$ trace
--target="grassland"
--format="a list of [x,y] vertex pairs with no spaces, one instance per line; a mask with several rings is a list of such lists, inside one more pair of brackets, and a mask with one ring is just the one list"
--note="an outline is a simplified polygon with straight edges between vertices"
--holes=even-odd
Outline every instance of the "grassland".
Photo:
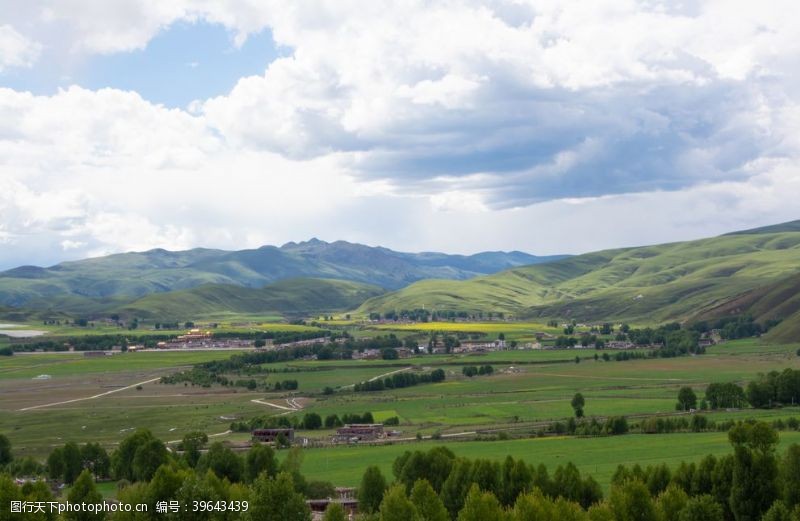
[[[545,464],[552,473],[557,466],[572,461],[583,472],[588,472],[602,485],[607,488],[614,471],[619,464],[631,465],[637,463],[643,466],[665,462],[673,467],[682,461],[697,461],[707,454],[722,455],[730,453],[731,449],[726,433],[687,433],[663,435],[646,435],[636,434],[614,437],[588,438],[555,437],[511,440],[500,442],[475,441],[471,442],[452,442],[446,446],[458,456],[502,460],[507,454],[534,464]],[[307,475],[347,486],[358,486],[361,474],[353,471],[353,461],[364,461],[379,466],[385,476],[392,476],[392,461],[406,450],[426,450],[443,443],[439,441],[427,441],[411,444],[402,444],[386,446],[348,446],[329,449],[314,449],[306,451],[302,471]],[[800,443],[800,432],[786,432],[781,434],[780,451],[793,443]]]
[[381,288],[363,283],[328,279],[297,278],[276,282],[258,289],[226,284],[213,284],[185,290],[151,294],[119,307],[116,311],[126,316],[148,317],[183,320],[202,317],[218,316],[221,310],[229,314],[246,313],[306,314],[318,312],[352,309],[367,299],[383,293]]
[[[613,362],[594,361],[594,350],[562,350],[502,351],[479,355],[433,355],[401,360],[295,361],[270,364],[269,370],[288,371],[254,376],[269,381],[296,379],[300,389],[290,393],[268,393],[218,386],[165,385],[149,381],[201,361],[226,358],[231,352],[140,352],[95,359],[72,353],[17,355],[0,359],[0,431],[10,437],[16,453],[41,458],[64,441],[99,441],[111,449],[134,428],[147,427],[163,440],[178,440],[188,431],[199,430],[216,435],[214,439],[246,441],[248,434],[227,432],[231,422],[278,414],[300,417],[312,411],[321,415],[372,412],[378,421],[396,415],[400,420],[401,439],[441,434],[444,439],[376,447],[332,447],[306,450],[304,472],[315,479],[329,479],[340,485],[354,484],[361,472],[353,462],[377,463],[388,473],[391,462],[401,451],[446,443],[459,455],[496,458],[510,454],[552,467],[570,459],[605,483],[615,465],[621,462],[675,462],[728,451],[724,434],[629,435],[609,438],[529,438],[547,423],[571,416],[570,398],[577,390],[585,396],[587,416],[628,415],[634,424],[639,417],[673,412],[678,388],[690,384],[700,395],[708,382],[746,381],[761,373],[787,367],[800,368],[797,346],[769,344],[753,339],[714,346],[703,356],[665,359],[658,358]],[[428,371],[438,366],[448,374],[445,382],[379,392],[353,393],[349,385],[399,370]],[[710,412],[712,420],[800,416],[800,409],[760,410]],[[488,363],[496,369],[493,375],[468,378],[461,374],[462,366]],[[510,433],[511,441],[456,441],[499,430]],[[326,441],[331,430],[301,431],[298,435]],[[290,406],[286,399],[295,398],[304,408],[294,412],[268,405]],[[784,443],[800,442],[798,433],[783,433]],[[322,394],[325,386],[338,389],[333,395]],[[33,409],[21,410],[71,400],[77,401]],[[50,374],[49,380],[34,380],[39,374]],[[133,386],[147,381],[139,391]]]
[[133,352],[98,358],[85,357],[82,353],[39,353],[33,354],[19,353],[14,356],[0,360],[0,379],[4,380],[33,378],[38,375],[47,374],[54,377],[69,376],[83,376],[101,373],[107,374],[155,370],[167,370],[180,367],[188,367],[193,364],[224,359],[239,351],[232,350],[228,351],[148,352]]
[[540,322],[520,321],[472,322],[435,322],[422,322],[406,324],[378,324],[369,328],[382,331],[429,333],[435,332],[481,334],[490,339],[495,339],[502,332],[508,340],[531,341],[535,339],[534,334],[538,332],[552,334],[562,334],[562,328],[552,327]]
[[800,231],[731,235],[688,242],[596,252],[549,263],[512,269],[497,274],[479,277],[465,281],[426,280],[369,300],[359,308],[360,314],[417,308],[481,312],[502,311],[520,317],[574,317],[580,320],[625,319],[631,321],[657,322],[685,317],[797,272],[800,261]]
[[[71,337],[101,335],[143,336],[158,335],[177,335],[186,333],[186,328],[169,329],[163,328],[155,329],[153,321],[142,320],[138,329],[130,330],[125,327],[106,322],[91,322],[90,326],[82,327],[69,323],[53,324],[31,321],[13,323],[9,321],[3,322],[16,325],[14,329],[43,331],[45,337]],[[213,330],[215,332],[238,332],[247,333],[256,331],[267,332],[307,332],[319,330],[318,327],[306,325],[285,323],[282,318],[278,322],[278,317],[269,317],[234,314],[213,319],[207,319],[203,322],[198,322],[197,327]],[[0,330],[0,342],[12,343],[25,340],[11,339],[3,334],[4,330]],[[215,326],[211,327],[212,322]]]

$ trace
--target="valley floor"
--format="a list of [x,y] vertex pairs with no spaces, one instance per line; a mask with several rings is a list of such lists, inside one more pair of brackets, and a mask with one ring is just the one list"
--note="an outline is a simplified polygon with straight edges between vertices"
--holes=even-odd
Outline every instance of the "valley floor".
[[[269,380],[297,379],[298,391],[264,393],[229,387],[160,384],[157,379],[198,362],[227,358],[231,352],[148,352],[119,354],[101,358],[87,358],[80,354],[17,355],[0,359],[0,431],[10,438],[17,456],[30,455],[43,460],[52,449],[69,441],[98,441],[111,448],[136,428],[147,428],[164,441],[180,440],[185,433],[198,430],[217,435],[215,439],[245,442],[250,434],[229,432],[231,423],[259,416],[319,414],[372,413],[376,421],[398,416],[400,437],[409,441],[381,446],[328,446],[331,430],[298,431],[298,436],[326,446],[306,449],[303,473],[311,479],[329,480],[338,485],[355,485],[368,462],[380,465],[388,476],[392,460],[403,451],[445,443],[458,455],[501,459],[508,454],[551,467],[570,460],[593,474],[605,487],[617,463],[675,463],[730,451],[724,432],[596,437],[535,437],[535,432],[572,416],[570,401],[575,391],[584,394],[586,417],[628,416],[632,424],[647,416],[674,414],[678,388],[689,385],[702,397],[704,388],[711,382],[746,382],[764,372],[800,367],[797,346],[765,344],[755,339],[715,345],[705,355],[675,358],[653,358],[615,362],[594,359],[595,350],[500,351],[481,355],[431,355],[400,360],[300,361],[269,364],[269,370],[288,371],[255,376]],[[435,367],[445,369],[447,381],[387,391],[354,393],[351,385],[398,371],[429,371]],[[755,417],[770,420],[800,416],[800,408],[708,412],[708,418],[717,421]],[[468,365],[491,365],[495,372],[490,376],[463,377],[462,368]],[[782,444],[800,443],[799,432],[781,432]],[[511,439],[494,441],[474,441],[476,437],[495,437],[501,431]],[[336,390],[331,396],[322,393],[326,386]]]

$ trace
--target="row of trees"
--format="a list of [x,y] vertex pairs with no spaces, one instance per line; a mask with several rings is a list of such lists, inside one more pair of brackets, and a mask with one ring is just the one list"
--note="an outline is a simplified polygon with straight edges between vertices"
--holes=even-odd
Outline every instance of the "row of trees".
[[706,388],[705,396],[698,406],[697,396],[691,387],[682,387],[679,391],[676,409],[686,411],[697,408],[704,409],[740,408],[748,404],[755,408],[769,408],[781,405],[793,405],[800,400],[800,370],[787,368],[780,372],[776,371],[761,375],[756,379],[749,382],[745,389],[733,382],[723,383],[712,383]]
[[[792,444],[782,456],[777,453],[778,433],[764,422],[738,423],[727,434],[734,452],[720,457],[708,455],[697,463],[683,463],[674,469],[666,465],[619,466],[612,477],[610,494],[606,497],[598,483],[571,463],[559,466],[551,475],[543,464],[536,466],[509,456],[501,462],[457,457],[446,447],[404,453],[393,462],[391,486],[378,467],[367,467],[358,490],[361,520],[446,521],[672,521],[794,521],[800,518],[800,446]],[[199,451],[208,441],[202,433],[186,434],[177,454],[162,450],[163,443],[144,430],[128,436],[110,458],[112,475],[121,480],[118,498],[125,503],[149,505],[148,513],[114,513],[113,520],[188,519],[279,519],[283,521],[310,521],[311,515],[304,499],[334,496],[335,491],[330,483],[309,481],[301,474],[302,451],[290,450],[280,464],[272,448],[258,444],[241,457],[219,443],[212,443],[204,454]],[[195,501],[248,502],[248,512],[196,512],[186,509],[168,515],[156,513],[155,503],[172,499],[189,506]],[[31,483],[19,488],[10,478],[0,475],[0,504],[7,505],[13,500],[50,501],[53,497],[46,485]],[[95,486],[92,468],[84,467],[77,475],[67,497],[71,502],[103,501]],[[331,507],[325,515],[327,521],[346,519],[340,507]],[[72,512],[65,519],[85,519]],[[53,514],[44,514],[39,519],[55,519]],[[90,518],[103,520],[102,514]]]
[[462,368],[462,374],[470,378],[475,376],[482,375],[490,375],[494,373],[494,368],[490,365],[482,365],[480,366],[466,366]]
[[404,519],[538,521],[558,520],[615,521],[757,521],[792,521],[800,519],[800,446],[793,444],[781,458],[776,453],[778,434],[766,423],[739,423],[728,432],[734,453],[720,458],[710,455],[696,463],[683,463],[674,470],[665,465],[618,467],[613,477],[610,495],[606,499],[592,477],[583,478],[572,464],[559,467],[551,479],[543,466],[534,467],[508,457],[503,463],[455,458],[448,449],[438,448],[427,452],[406,453],[396,460],[393,469],[396,484],[388,488],[377,467],[368,469],[362,480],[359,498],[366,513],[374,512],[377,519]]
[[758,336],[765,333],[781,321],[773,318],[762,323],[756,322],[752,316],[746,315],[741,316],[723,317],[714,321],[702,321],[692,324],[690,328],[701,333],[706,333],[714,330],[718,331],[722,339],[730,340]]
[[369,314],[369,320],[375,321],[379,320],[425,322],[434,321],[475,320],[483,320],[485,319],[492,320],[496,319],[505,320],[505,312],[473,312],[461,310],[436,310],[432,311],[424,309],[418,308],[411,310],[406,309],[389,311],[383,313],[373,312]]
[[[15,343],[11,345],[12,350],[21,352],[42,350],[43,351],[66,351],[72,348],[77,351],[109,350],[116,346],[126,348],[131,345],[142,345],[148,348],[155,348],[158,342],[171,340],[176,338],[176,334],[155,334],[151,335],[119,334],[106,334],[102,335],[95,335],[73,336],[48,340],[40,340]],[[259,340],[271,339],[276,345],[305,340],[331,337],[331,332],[327,330],[320,330],[316,331],[278,331],[254,332],[214,331],[213,338],[237,338]]]
[[408,372],[396,373],[383,379],[376,379],[358,383],[354,387],[354,392],[364,392],[381,391],[387,389],[392,389],[408,387],[428,383],[438,383],[444,381],[446,377],[444,370],[440,369],[435,369],[429,373],[417,374]]
[[231,426],[231,430],[235,432],[251,432],[256,429],[267,428],[273,428],[318,429],[323,425],[327,428],[333,428],[340,427],[345,424],[356,423],[376,423],[371,412],[365,412],[364,414],[350,413],[344,413],[341,417],[336,414],[332,414],[325,417],[324,420],[316,413],[308,413],[301,418],[294,416],[261,416],[252,418],[247,421],[232,422]]

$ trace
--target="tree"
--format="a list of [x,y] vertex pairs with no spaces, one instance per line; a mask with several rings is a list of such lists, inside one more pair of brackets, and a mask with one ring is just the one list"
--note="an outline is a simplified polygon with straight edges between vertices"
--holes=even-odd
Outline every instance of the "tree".
[[459,513],[457,519],[459,521],[505,521],[505,514],[497,498],[491,492],[481,492],[477,484],[473,484],[468,493],[464,502],[464,506]]
[[781,468],[781,474],[783,485],[783,499],[788,507],[791,509],[800,504],[800,445],[792,444],[786,452]]
[[403,483],[409,493],[417,479],[426,479],[438,493],[451,471],[453,463],[454,455],[449,449],[442,447],[436,447],[426,452],[416,451],[412,453],[407,453],[397,460],[397,465],[393,469],[399,482]]
[[331,414],[333,415],[328,415],[325,419],[324,423],[325,427],[329,429],[339,427],[341,427],[343,424],[341,420],[337,414]]
[[308,482],[305,488],[305,496],[310,499],[322,499],[336,497],[336,487],[329,481],[314,480],[309,482]]
[[722,521],[725,519],[722,507],[716,502],[712,496],[706,495],[699,495],[688,500],[686,505],[681,511],[678,518],[679,521]]
[[[172,499],[177,500],[180,505],[192,505],[193,501],[204,502],[216,504],[234,499],[240,500],[247,499],[251,501],[250,506],[253,507],[252,498],[239,492],[235,497],[231,497],[235,486],[230,486],[226,481],[219,479],[213,472],[209,471],[204,474],[195,472],[189,473],[180,488]],[[171,521],[216,521],[220,519],[220,515],[212,509],[205,511],[195,511],[188,509],[177,514],[170,514]]]
[[541,521],[555,519],[553,509],[553,503],[544,495],[540,489],[536,488],[533,491],[522,495],[518,497],[514,505],[513,514],[514,521]]
[[695,409],[697,405],[697,397],[691,387],[685,386],[681,387],[678,393],[678,401],[676,405],[676,410],[683,411],[687,411],[691,409]]
[[183,452],[183,456],[187,463],[191,467],[195,467],[201,456],[200,450],[208,441],[208,437],[206,433],[198,431],[194,431],[184,435],[181,445]]
[[321,416],[316,413],[305,413],[303,420],[303,429],[314,430],[319,429],[323,425]]
[[717,458],[712,455],[707,455],[698,464],[692,479],[691,494],[694,495],[711,494],[713,490],[713,486],[714,482],[713,475],[715,468],[717,465]]
[[276,475],[278,470],[278,462],[274,451],[271,447],[261,444],[254,444],[248,452],[245,458],[245,481],[252,482],[264,472],[268,477],[272,477]]
[[132,471],[134,480],[141,481],[149,481],[160,466],[168,461],[168,453],[164,444],[159,439],[151,438],[136,449],[132,463]]
[[282,472],[274,478],[270,478],[263,474],[254,482],[249,511],[249,518],[253,520],[311,521],[311,513],[302,494],[297,493],[290,474]]
[[609,501],[617,521],[658,521],[659,517],[658,512],[646,487],[642,482],[634,480],[635,481],[627,481],[621,485],[616,485],[612,487]]
[[795,521],[789,510],[782,501],[776,501],[764,515],[761,519],[761,521]]
[[689,498],[686,492],[681,488],[675,484],[671,484],[659,495],[656,502],[658,508],[661,512],[664,520],[677,520],[680,512],[685,506]]
[[0,510],[0,515],[4,521],[7,519],[15,521],[22,521],[23,517],[22,516],[12,517],[12,514],[8,513],[12,501],[21,501],[25,499],[20,489],[8,475],[0,474],[0,503],[2,510]]
[[576,393],[573,397],[571,401],[571,405],[574,411],[576,418],[580,418],[584,415],[583,411],[585,404],[584,396],[580,393]]
[[13,459],[10,440],[4,435],[0,433],[0,467],[3,467],[9,464]]
[[420,521],[449,521],[449,515],[442,501],[433,488],[427,480],[417,480],[414,485],[411,492],[410,499],[416,510]]
[[380,470],[377,466],[369,466],[364,472],[358,492],[359,509],[364,512],[369,513],[376,512],[380,506],[386,489],[386,481]]
[[727,455],[720,458],[714,468],[712,475],[712,495],[716,502],[723,507],[724,515],[724,519],[731,519],[733,516],[729,503],[731,489],[734,463],[734,457],[731,455]]
[[97,443],[88,443],[81,448],[82,467],[90,470],[96,478],[108,478],[110,475],[110,459],[104,448]]
[[112,472],[117,479],[125,479],[129,481],[136,481],[133,469],[133,461],[139,447],[150,441],[155,439],[150,431],[146,429],[140,429],[123,439],[118,448],[113,454],[111,458],[112,468]]
[[326,509],[323,517],[323,521],[346,521],[347,517],[346,513],[343,507],[340,503],[330,503]]
[[778,495],[777,475],[778,471],[774,448],[778,441],[777,432],[764,422],[752,424],[738,424],[729,431],[729,439],[734,447],[734,464],[729,503],[732,512],[737,521],[760,519],[761,515],[769,509]]
[[442,486],[441,494],[443,502],[448,511],[453,519],[457,516],[463,505],[472,482],[472,461],[462,458],[457,458],[453,463],[452,469]]
[[64,464],[63,447],[57,447],[52,451],[48,457],[46,465],[47,466],[48,476],[52,479],[63,479],[64,471]]
[[[68,502],[74,504],[98,504],[103,502],[102,494],[97,491],[94,480],[89,470],[84,470],[80,474],[67,495]],[[102,521],[106,517],[104,512],[92,512],[82,511],[80,512],[68,512],[64,515],[65,519],[72,521]]]
[[396,484],[387,490],[379,506],[379,517],[380,521],[417,521],[419,518],[415,507],[411,501],[406,497],[405,487],[401,484]]
[[178,470],[166,465],[162,465],[156,472],[150,482],[145,485],[147,489],[146,494],[146,503],[154,505],[157,501],[165,501],[174,500],[183,484],[188,479],[192,476],[192,471]]
[[506,506],[512,506],[519,495],[530,488],[533,480],[533,473],[528,465],[522,460],[515,461],[511,456],[507,456],[501,468],[501,477],[500,500]]
[[237,482],[242,479],[243,471],[243,464],[241,458],[230,449],[226,447],[220,442],[215,442],[209,448],[206,454],[202,456],[198,463],[198,470],[202,471],[209,470],[213,471],[215,475],[221,478],[226,478],[231,482]]
[[63,451],[63,473],[62,478],[65,484],[73,484],[78,477],[83,469],[83,461],[80,449],[76,443],[72,442],[69,442],[65,444]]
[[478,459],[473,462],[472,482],[478,486],[483,491],[497,493],[499,489],[500,471],[498,463],[487,459]]

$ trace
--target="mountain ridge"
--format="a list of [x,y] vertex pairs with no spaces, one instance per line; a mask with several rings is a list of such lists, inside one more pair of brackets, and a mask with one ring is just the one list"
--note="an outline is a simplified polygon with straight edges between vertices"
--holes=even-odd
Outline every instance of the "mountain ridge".
[[287,243],[280,247],[266,245],[259,248],[234,251],[205,248],[196,248],[174,252],[158,248],[142,252],[131,252],[60,263],[49,267],[21,266],[0,272],[0,304],[16,307],[28,306],[37,307],[54,298],[73,297],[78,300],[88,298],[142,297],[149,294],[188,289],[208,284],[224,284],[256,288],[282,280],[301,277],[347,280],[393,289],[427,278],[465,279],[517,266],[560,259],[565,256],[538,257],[520,252],[483,252],[471,255],[450,255],[436,252],[408,253],[342,241],[329,242],[314,239],[297,243]]
[[592,320],[642,320],[650,322],[687,319],[703,309],[719,305],[737,296],[800,271],[800,231],[794,231],[797,220],[755,232],[725,235],[698,240],[629,248],[621,248],[579,255],[544,264],[515,268],[465,281],[422,281],[371,299],[360,306],[360,313],[395,311],[418,308],[475,312],[500,311],[522,318],[572,318]]

